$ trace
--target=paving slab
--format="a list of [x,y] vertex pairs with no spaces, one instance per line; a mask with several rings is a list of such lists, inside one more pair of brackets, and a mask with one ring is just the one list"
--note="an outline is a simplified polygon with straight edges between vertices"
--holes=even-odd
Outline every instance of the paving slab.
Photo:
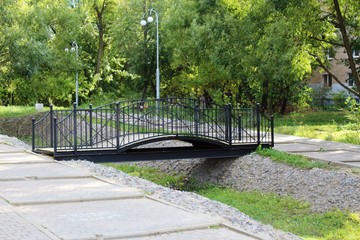
[[360,163],[360,154],[357,154],[353,152],[341,150],[340,151],[316,152],[304,152],[301,154],[314,159],[324,160],[322,161],[339,162],[355,162],[359,161]]
[[219,224],[219,219],[213,218],[206,215],[197,214],[146,198],[139,199],[129,199],[105,201],[52,204],[25,206],[16,207],[26,218],[40,226],[42,226],[57,236],[62,239],[93,239],[101,235],[103,239],[126,239],[131,237],[137,237],[164,233],[207,228]]
[[0,143],[0,153],[13,152],[25,152],[26,150],[22,148],[21,148],[11,145],[4,143]]
[[10,212],[6,213],[0,213],[0,239],[7,240],[45,240],[52,239],[43,232],[41,231],[31,223],[27,221],[18,214],[14,212]]
[[360,169],[360,161],[356,162],[343,162],[350,165],[354,167],[359,167]]
[[40,155],[34,154],[27,152],[15,152],[13,153],[0,153],[0,164],[17,163],[26,163],[45,162],[53,162],[54,160],[47,157],[44,157]]
[[294,145],[304,144],[317,146],[319,148],[331,150],[346,150],[360,153],[360,146],[358,145],[344,143],[328,141],[323,140],[319,139],[313,139],[302,137],[278,134],[276,135],[275,136],[275,148],[277,145],[290,144],[296,144]]
[[48,163],[30,163],[20,164],[22,163],[16,164],[0,164],[0,181],[18,180],[31,179],[45,179],[68,178],[78,178],[91,177],[91,173],[83,169],[78,169],[67,166],[56,162]]
[[274,149],[281,151],[298,153],[307,152],[314,152],[326,150],[331,150],[329,149],[325,149],[320,146],[315,145],[311,144],[299,143],[285,143],[281,144],[276,144],[274,147]]
[[306,139],[307,138],[302,137],[287,135],[280,134],[276,134],[274,137],[274,140],[275,144],[282,143],[293,143],[300,142]]
[[0,213],[4,213],[13,212],[14,210],[13,206],[8,203],[4,200],[0,198]]
[[95,178],[79,178],[75,179],[66,179],[44,180],[14,181],[0,181],[0,196],[13,205],[43,204],[44,203],[56,203],[78,201],[88,201],[112,199],[131,198],[135,198],[144,196],[137,189],[123,185],[114,185]]
[[155,236],[150,236],[138,238],[133,238],[130,240],[196,240],[250,240],[259,239],[243,233],[234,231],[227,228],[222,227],[220,228],[213,228],[203,229],[173,233],[157,235]]
[[313,144],[325,149],[336,150],[345,150],[355,152],[360,152],[360,146],[358,145],[343,143],[328,141],[323,140],[319,139],[305,139],[298,142],[301,143]]

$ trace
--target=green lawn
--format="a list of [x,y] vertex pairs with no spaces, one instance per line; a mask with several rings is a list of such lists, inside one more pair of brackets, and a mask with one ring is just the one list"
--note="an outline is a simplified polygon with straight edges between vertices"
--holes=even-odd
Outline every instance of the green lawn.
[[284,116],[279,116],[275,118],[275,132],[285,134],[326,140],[340,142],[356,144],[360,145],[360,126],[356,117],[348,111],[344,110],[340,111],[324,111],[300,113],[294,113]]
[[0,106],[0,117],[19,117],[36,114],[38,112],[35,108],[34,106]]
[[326,163],[312,160],[305,156],[298,154],[291,154],[273,149],[257,149],[257,153],[262,156],[268,157],[272,159],[273,160],[271,161],[284,163],[288,165],[303,169],[310,169],[315,168],[326,169],[330,169],[333,167]]

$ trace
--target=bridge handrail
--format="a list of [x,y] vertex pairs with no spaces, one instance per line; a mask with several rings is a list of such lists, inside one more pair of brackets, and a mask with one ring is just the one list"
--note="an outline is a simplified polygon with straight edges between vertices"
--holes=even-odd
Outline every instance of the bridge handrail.
[[[108,104],[93,109],[90,104],[89,109],[77,109],[76,104],[72,110],[53,110],[53,108],[38,121],[33,120],[33,151],[37,148],[54,148],[54,151],[65,149],[77,151],[79,149],[100,149],[117,148],[120,152],[120,148],[161,136],[187,136],[195,138],[213,139],[231,144],[274,144],[273,118],[260,114],[259,105],[254,108],[234,108],[230,105],[223,106],[196,99],[167,98],[158,100],[126,100]],[[142,139],[134,139],[135,134],[142,135]],[[39,131],[47,128],[47,132]]]

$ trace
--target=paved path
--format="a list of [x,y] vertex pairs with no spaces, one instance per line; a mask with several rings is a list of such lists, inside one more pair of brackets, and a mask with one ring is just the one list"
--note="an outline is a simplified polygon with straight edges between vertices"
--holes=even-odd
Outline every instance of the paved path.
[[285,135],[277,134],[275,137],[275,144],[274,149],[294,154],[300,154],[308,157],[315,160],[318,160],[341,165],[349,167],[360,167],[360,145],[347,144],[343,143],[339,143],[327,141],[316,139],[312,139],[294,136]]
[[76,169],[55,161],[50,158],[37,155],[14,146],[0,139],[0,239],[13,240],[23,240],[69,239],[73,240],[98,239],[171,240],[190,240],[194,239],[209,240],[240,240],[263,239],[238,229],[233,228],[222,219],[195,213],[158,200],[146,195],[138,190],[124,185],[105,181],[93,176],[84,169]]

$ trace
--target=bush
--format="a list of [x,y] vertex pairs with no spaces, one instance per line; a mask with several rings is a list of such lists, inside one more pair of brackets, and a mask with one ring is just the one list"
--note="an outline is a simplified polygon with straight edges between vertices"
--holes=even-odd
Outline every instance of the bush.
[[335,93],[333,93],[331,94],[334,104],[335,107],[338,108],[346,108],[347,104],[346,103],[347,98],[349,97],[347,93],[348,92],[346,92],[342,90],[343,91],[339,91]]

